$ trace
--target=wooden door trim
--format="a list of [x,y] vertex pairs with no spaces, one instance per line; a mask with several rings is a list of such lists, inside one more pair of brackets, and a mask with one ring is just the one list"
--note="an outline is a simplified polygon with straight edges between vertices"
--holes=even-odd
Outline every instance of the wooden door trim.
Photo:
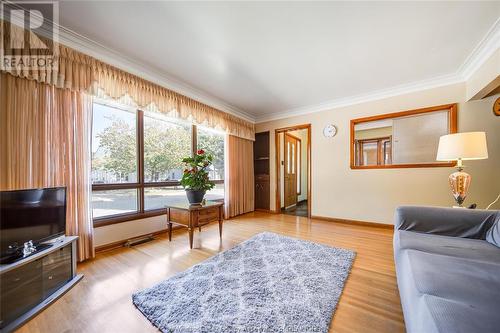
[[[281,212],[281,199],[280,176],[280,169],[279,171],[280,163],[280,149],[279,134],[287,132],[296,130],[307,129],[307,194],[308,218],[311,218],[312,214],[311,208],[312,206],[312,171],[312,163],[311,140],[311,124],[303,124],[283,128],[275,129],[275,168],[276,180],[275,184],[276,188],[275,210],[276,214]],[[302,143],[301,148],[302,150]]]

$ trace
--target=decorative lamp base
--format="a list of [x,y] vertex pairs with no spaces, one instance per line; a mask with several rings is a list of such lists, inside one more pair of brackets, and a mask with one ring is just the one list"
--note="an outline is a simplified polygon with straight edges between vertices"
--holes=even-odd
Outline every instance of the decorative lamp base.
[[471,181],[471,176],[465,172],[460,170],[453,173],[449,176],[449,183],[454,197],[459,206],[462,206],[462,204],[465,200]]

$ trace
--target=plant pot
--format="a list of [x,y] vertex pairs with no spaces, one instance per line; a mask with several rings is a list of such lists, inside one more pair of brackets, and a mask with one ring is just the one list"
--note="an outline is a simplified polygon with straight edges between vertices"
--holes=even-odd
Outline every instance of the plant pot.
[[187,199],[191,205],[198,205],[202,203],[204,196],[206,192],[205,190],[186,190]]

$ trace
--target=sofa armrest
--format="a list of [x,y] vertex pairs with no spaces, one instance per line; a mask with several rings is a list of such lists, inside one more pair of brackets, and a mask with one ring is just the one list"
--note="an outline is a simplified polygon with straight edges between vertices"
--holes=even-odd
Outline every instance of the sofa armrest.
[[401,206],[396,209],[395,218],[395,229],[450,236],[465,238],[484,239],[487,231],[493,224],[499,211],[495,210],[479,210],[452,208],[413,206]]

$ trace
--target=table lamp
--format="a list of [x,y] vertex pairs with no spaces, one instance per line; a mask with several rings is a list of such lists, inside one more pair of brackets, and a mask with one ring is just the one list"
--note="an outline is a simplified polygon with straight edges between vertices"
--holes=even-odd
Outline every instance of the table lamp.
[[462,170],[464,167],[462,163],[463,160],[472,160],[487,159],[488,157],[486,138],[485,132],[466,132],[446,135],[440,137],[436,161],[457,161],[456,167],[458,171],[453,173],[449,176],[449,183],[451,187],[453,195],[460,208],[466,197],[471,181],[471,176]]

